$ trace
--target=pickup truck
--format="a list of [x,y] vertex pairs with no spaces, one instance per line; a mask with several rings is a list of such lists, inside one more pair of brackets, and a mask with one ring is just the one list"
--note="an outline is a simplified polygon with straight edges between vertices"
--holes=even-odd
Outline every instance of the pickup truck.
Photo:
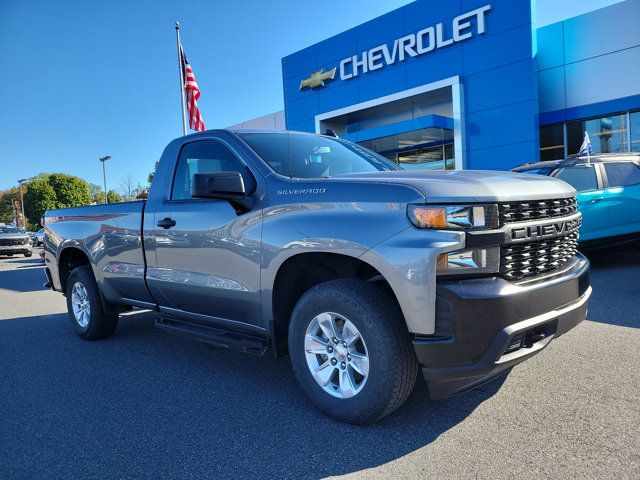
[[449,397],[487,382],[541,351],[553,339],[569,331],[585,318],[590,293],[588,260],[576,251],[580,220],[574,188],[554,178],[506,172],[478,171],[406,171],[374,152],[341,139],[305,133],[250,130],[212,130],[175,139],[164,150],[146,201],[52,210],[44,216],[47,285],[66,296],[70,322],[81,339],[96,340],[115,333],[119,313],[135,307],[157,311],[156,326],[206,342],[260,355],[271,349],[277,356],[288,354],[300,386],[319,410],[339,420],[359,424],[376,421],[398,409],[411,393],[420,370],[426,380],[431,398]]

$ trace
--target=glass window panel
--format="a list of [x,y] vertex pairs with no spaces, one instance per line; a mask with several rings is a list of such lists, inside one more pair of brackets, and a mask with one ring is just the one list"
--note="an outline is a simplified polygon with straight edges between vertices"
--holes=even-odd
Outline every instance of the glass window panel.
[[608,184],[609,187],[623,187],[640,184],[640,168],[631,162],[627,162],[623,163],[605,163],[604,165],[607,176]]
[[542,161],[564,159],[564,133],[563,124],[543,126],[540,129],[540,157]]
[[374,140],[374,151],[379,152],[388,151],[397,149],[397,135],[391,135],[393,136],[382,137]]
[[593,166],[575,166],[562,168],[556,177],[568,183],[580,192],[582,191],[597,190],[597,178],[595,168],[597,167]]
[[615,153],[628,151],[627,138],[626,115],[622,115],[614,115],[587,120],[571,122],[567,123],[567,143],[569,155],[577,155],[584,138],[584,132],[587,131],[590,137],[593,154],[604,153]]
[[[452,131],[434,127],[417,130],[360,142],[358,143],[383,155],[394,162],[399,163],[405,168],[422,169],[455,169],[453,135]],[[437,143],[432,146],[421,146],[432,143]]]
[[237,171],[244,175],[247,175],[244,164],[222,143],[215,141],[201,141],[187,144],[182,149],[176,170],[172,190],[171,198],[175,200],[191,199],[191,184],[193,176],[197,173],[213,173],[225,171]]
[[455,156],[454,147],[453,143],[444,145],[445,163],[445,169],[450,170],[455,170]]
[[399,153],[398,158],[400,165],[405,169],[409,169],[413,170],[417,169],[421,170],[444,169],[445,164],[444,159],[444,150],[442,146],[438,146],[436,147],[432,147],[419,149],[408,152]]
[[640,111],[630,112],[630,128],[631,146],[630,150],[634,152],[640,152]]

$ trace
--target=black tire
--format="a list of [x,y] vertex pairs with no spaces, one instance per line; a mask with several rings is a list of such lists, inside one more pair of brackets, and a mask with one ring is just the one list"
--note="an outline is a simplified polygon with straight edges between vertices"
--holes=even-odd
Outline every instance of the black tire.
[[[364,281],[353,279],[339,279],[320,284],[307,291],[299,300],[292,314],[288,338],[288,347],[294,373],[306,394],[321,411],[330,417],[353,424],[364,424],[374,422],[392,413],[404,403],[412,391],[416,380],[418,368],[409,333],[398,306],[382,289]],[[305,350],[305,337],[308,327],[315,317],[324,312],[332,312],[349,320],[358,330],[366,346],[370,366],[367,378],[360,391],[350,398],[338,398],[325,391],[314,378],[308,365]]]
[[29,253],[24,253],[24,257],[30,257],[32,256],[32,252],[27,252]]
[[[115,332],[118,321],[118,313],[107,312],[92,271],[89,266],[81,266],[74,268],[68,279],[66,291],[67,303],[69,319],[78,336],[86,340],[97,340],[111,336]],[[77,283],[81,284],[86,291],[89,307],[88,323],[85,326],[80,323],[73,311],[72,300],[73,289]]]

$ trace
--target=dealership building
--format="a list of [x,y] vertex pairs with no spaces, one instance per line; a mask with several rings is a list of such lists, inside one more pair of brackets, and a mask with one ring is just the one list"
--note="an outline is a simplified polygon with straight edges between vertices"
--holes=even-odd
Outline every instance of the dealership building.
[[587,130],[595,153],[640,151],[640,0],[629,0],[537,29],[535,21],[535,3],[524,0],[419,0],[292,54],[282,59],[284,110],[242,123],[237,127],[285,129],[325,133],[329,128],[343,138],[362,144],[409,169],[508,169],[523,163],[564,158],[577,153]]

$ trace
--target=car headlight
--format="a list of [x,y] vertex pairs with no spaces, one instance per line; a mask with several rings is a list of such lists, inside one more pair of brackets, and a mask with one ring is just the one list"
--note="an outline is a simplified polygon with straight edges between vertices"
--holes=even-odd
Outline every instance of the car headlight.
[[499,247],[492,247],[488,248],[468,249],[441,254],[437,257],[436,266],[436,273],[439,275],[464,275],[490,273],[496,273],[499,271],[500,259],[500,251]]
[[465,230],[492,229],[498,227],[498,219],[497,206],[492,204],[470,205],[441,205],[419,204],[409,204],[407,211],[408,216],[413,225],[419,228]]

